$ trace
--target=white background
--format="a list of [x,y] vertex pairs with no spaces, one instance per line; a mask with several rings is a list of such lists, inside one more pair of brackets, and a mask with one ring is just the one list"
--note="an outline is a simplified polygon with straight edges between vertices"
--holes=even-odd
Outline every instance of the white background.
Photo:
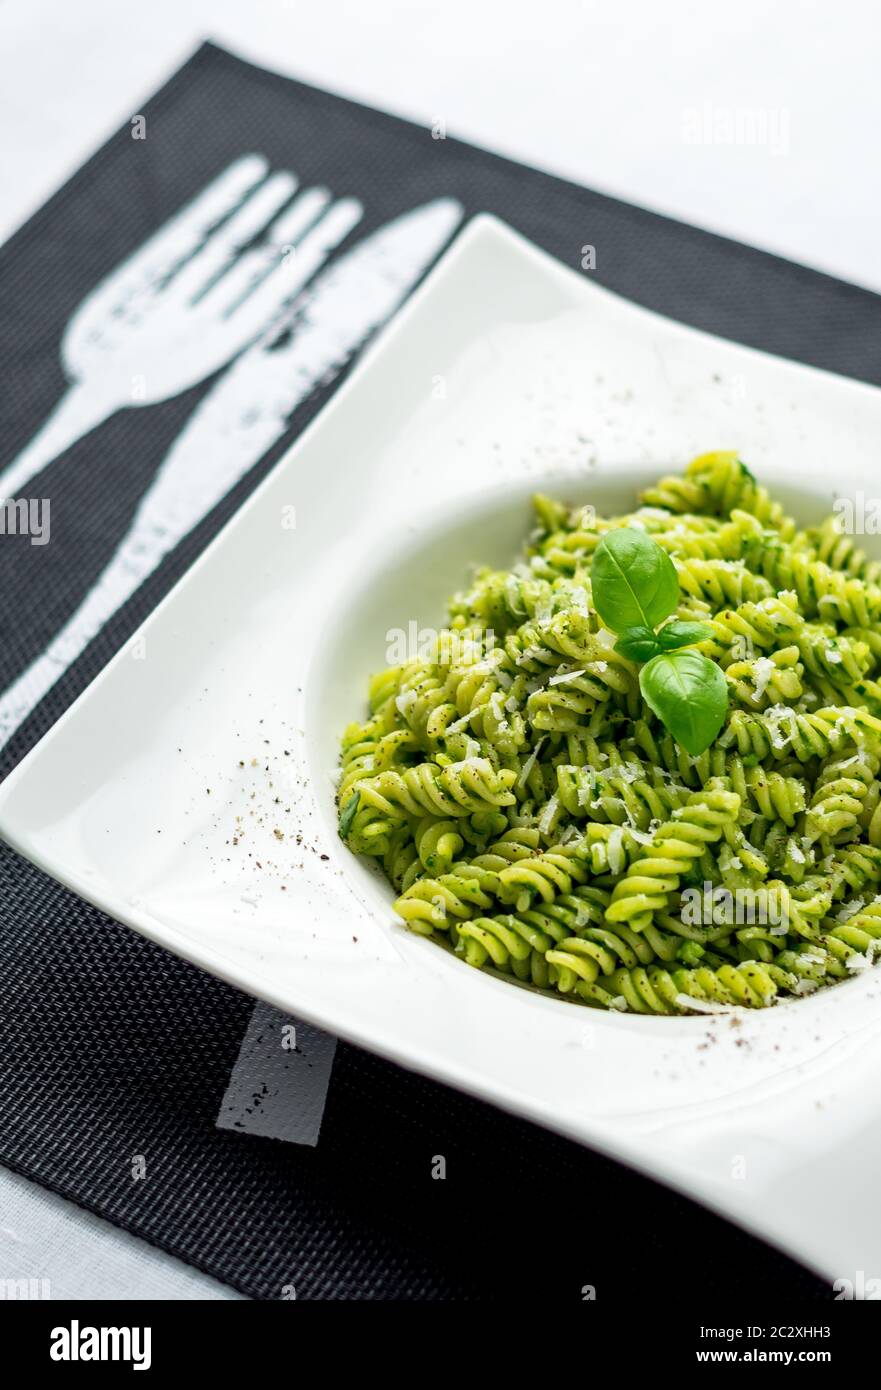
[[[248,58],[426,124],[440,117],[454,134],[599,188],[881,290],[878,175],[881,128],[881,14],[875,0],[614,0],[226,0],[0,0],[0,238],[24,219],[206,37],[215,37]],[[704,111],[724,137],[726,120],[754,111],[769,124],[788,122],[787,148],[767,144],[688,144],[682,137],[686,111]]]
[[[138,111],[148,96],[204,37],[212,37],[255,61],[423,123],[444,120],[447,133],[880,290],[878,148],[881,131],[881,16],[873,0],[737,0],[662,0],[540,0],[141,0],[0,0],[0,241],[21,224],[112,131]],[[49,1277],[57,1297],[224,1297],[223,1290],[94,1218],[0,1170],[0,1278]],[[689,113],[698,113],[700,143],[687,139]]]

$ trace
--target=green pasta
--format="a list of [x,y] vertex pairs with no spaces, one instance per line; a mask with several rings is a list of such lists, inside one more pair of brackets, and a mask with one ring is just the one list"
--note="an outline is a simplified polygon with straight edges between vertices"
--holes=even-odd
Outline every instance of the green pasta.
[[[448,625],[425,650],[371,679],[369,718],[344,732],[338,799],[341,836],[352,851],[376,859],[397,893],[395,910],[407,928],[449,947],[469,965],[592,1007],[666,1015],[744,1006],[756,1009],[846,978],[873,961],[881,945],[881,571],[831,520],[802,530],[732,453],[711,453],[645,491],[635,512],[605,519],[542,496],[535,499],[536,524],[524,560],[509,571],[483,570],[451,601]],[[670,585],[667,628],[654,616],[610,630],[609,558],[635,548],[658,563],[654,592]],[[704,669],[716,683],[702,733],[668,712],[678,673],[699,693]],[[636,602],[625,586],[616,599],[622,612]]]

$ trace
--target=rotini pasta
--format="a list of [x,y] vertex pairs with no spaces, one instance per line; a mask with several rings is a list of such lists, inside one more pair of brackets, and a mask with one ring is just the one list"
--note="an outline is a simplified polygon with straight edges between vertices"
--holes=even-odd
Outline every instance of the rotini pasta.
[[[881,569],[830,521],[802,531],[733,453],[712,453],[646,490],[632,514],[604,518],[546,497],[535,498],[536,524],[524,562],[509,570],[481,570],[451,602],[448,626],[416,653],[372,678],[367,722],[351,724],[343,736],[338,797],[341,837],[354,852],[375,859],[396,891],[396,912],[410,930],[447,946],[467,964],[592,1007],[664,1015],[739,1007],[760,1008],[847,978],[881,951]],[[689,636],[723,692],[718,721],[697,744],[669,721],[699,754],[686,752],[641,694],[639,648],[620,647],[594,608],[594,590],[603,613],[601,557],[619,541],[626,526],[646,533],[672,576],[668,607]]]

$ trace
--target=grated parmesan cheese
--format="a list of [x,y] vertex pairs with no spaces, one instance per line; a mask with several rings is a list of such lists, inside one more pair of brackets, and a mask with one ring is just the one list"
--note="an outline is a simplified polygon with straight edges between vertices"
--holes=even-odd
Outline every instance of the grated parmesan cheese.
[[538,828],[542,835],[547,835],[558,809],[559,803],[557,794],[554,794],[548,801],[542,812],[539,822]]
[[816,991],[818,987],[818,982],[811,979],[804,978],[799,980],[795,986],[793,993],[803,996],[810,994]]
[[759,657],[752,663],[752,672],[755,688],[752,698],[755,703],[760,703],[770,681],[776,670],[773,660],[768,657]]
[[607,843],[607,849],[609,868],[614,875],[623,873],[626,863],[626,855],[624,845],[624,828],[616,825],[612,830]]
[[548,686],[553,686],[567,682],[581,675],[587,674],[584,668],[575,668],[575,669],[554,675],[548,681]]
[[836,920],[844,923],[864,908],[866,901],[862,898],[857,898],[844,905],[836,915]]
[[[771,707],[765,712],[769,727],[769,734],[772,745],[777,751],[782,751],[792,739],[795,729],[795,713],[790,707],[782,704],[778,704]],[[781,725],[788,722],[789,726],[788,732],[782,732]]]
[[696,998],[684,993],[678,993],[675,1000],[679,1007],[698,1013],[715,1014],[726,1014],[734,1011],[733,1006],[726,1005],[715,1001]]
[[516,785],[518,790],[522,790],[525,786],[531,772],[537,761],[541,748],[546,740],[542,737],[523,765],[517,779]]

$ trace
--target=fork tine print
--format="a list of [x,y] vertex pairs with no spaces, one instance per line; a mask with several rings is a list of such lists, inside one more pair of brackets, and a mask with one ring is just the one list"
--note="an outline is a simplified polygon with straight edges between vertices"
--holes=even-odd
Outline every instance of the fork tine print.
[[[330,195],[321,190],[309,190],[317,196],[311,199],[309,206],[318,214],[295,242],[294,238],[299,221],[297,203],[279,221],[280,233],[273,253],[277,258],[281,247],[290,246],[292,253],[234,309],[236,316],[251,327],[250,340],[255,341],[270,333],[285,315],[291,300],[317,271],[335,248],[361,220],[362,208],[356,199],[343,199],[329,207]],[[226,280],[221,281],[215,293],[227,293]],[[298,203],[310,196],[304,193]]]
[[253,154],[237,160],[85,298],[70,319],[62,339],[61,359],[71,386],[39,432],[0,476],[0,496],[16,497],[41,469],[120,407],[145,405],[169,398],[207,378],[241,352],[265,325],[259,316],[276,311],[272,290],[277,288],[281,301],[287,296],[283,277],[273,280],[281,266],[277,255],[273,265],[264,249],[260,304],[249,305],[247,289],[236,297],[222,294],[223,281],[235,272],[240,260],[254,266],[254,252],[244,247],[260,234],[293,194],[298,183],[292,173],[280,172],[267,177],[267,162]]
[[[321,381],[340,370],[371,333],[390,317],[454,232],[463,215],[460,203],[443,197],[399,217],[361,241],[328,268],[289,306],[288,319],[295,329],[283,347],[278,344],[286,323],[279,321],[244,352],[203,399],[170,450],[141,503],[127,536],[87,597],[48,648],[0,697],[0,743],[1,747],[113,615],[180,541],[284,434],[293,411]],[[345,199],[304,232],[293,256],[294,282],[302,286],[329,251],[331,237],[341,240],[360,217],[360,205]],[[277,223],[275,231],[292,232],[291,211]]]
[[126,262],[112,271],[83,301],[71,317],[68,332],[74,335],[93,328],[112,311],[116,304],[128,302],[134,295],[164,278],[197,251],[216,227],[261,183],[268,173],[268,162],[262,155],[250,154],[235,161],[145,241]]
[[169,282],[178,296],[195,303],[207,295],[222,274],[233,266],[245,246],[267,226],[296,190],[297,180],[291,173],[278,173],[270,176],[211,236],[200,253],[194,256],[172,275]]
[[290,208],[276,219],[269,230],[268,239],[262,244],[249,250],[239,258],[223,277],[208,293],[217,295],[220,313],[228,313],[243,298],[257,287],[277,263],[279,258],[297,250],[296,244],[312,224],[316,222],[331,200],[331,192],[322,188],[312,188],[303,191]]

